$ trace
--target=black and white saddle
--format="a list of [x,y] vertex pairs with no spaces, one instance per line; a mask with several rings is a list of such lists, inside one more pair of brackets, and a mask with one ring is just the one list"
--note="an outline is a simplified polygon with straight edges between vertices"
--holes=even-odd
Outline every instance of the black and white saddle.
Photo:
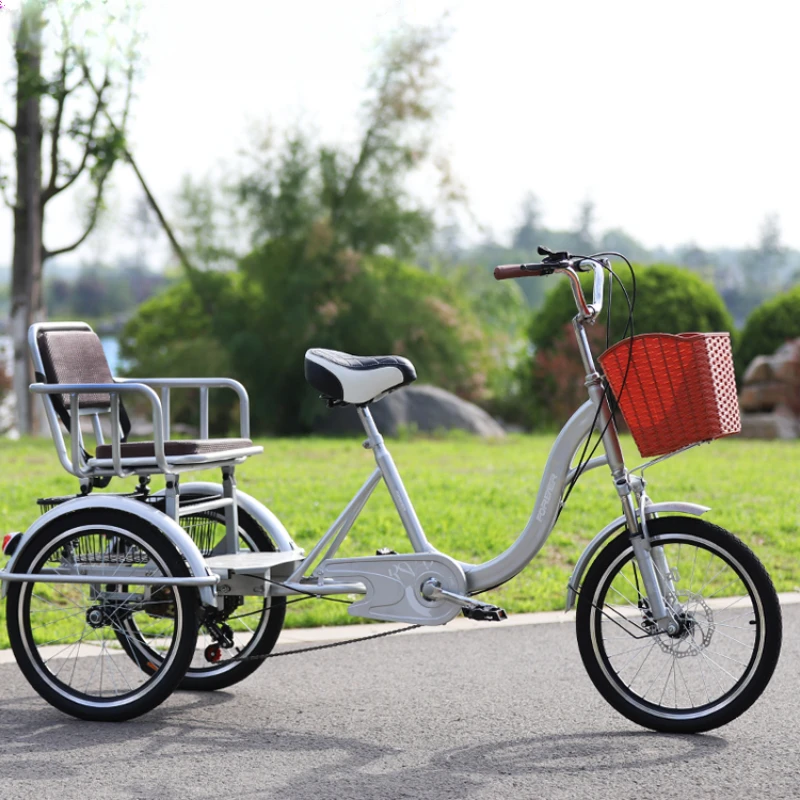
[[315,348],[306,351],[304,368],[306,380],[328,400],[343,404],[366,405],[401,387],[412,383],[417,377],[414,366],[408,359],[398,356],[378,356],[360,357],[337,351]]

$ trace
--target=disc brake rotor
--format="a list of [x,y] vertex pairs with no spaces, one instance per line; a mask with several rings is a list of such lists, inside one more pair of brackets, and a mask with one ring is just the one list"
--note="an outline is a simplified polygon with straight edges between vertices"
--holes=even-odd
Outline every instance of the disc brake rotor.
[[662,632],[657,635],[657,641],[662,651],[671,655],[675,658],[685,658],[691,656],[697,656],[710,645],[715,629],[714,615],[711,608],[702,596],[685,591],[678,599],[681,604],[682,610],[675,615],[680,626],[677,634],[671,636]]

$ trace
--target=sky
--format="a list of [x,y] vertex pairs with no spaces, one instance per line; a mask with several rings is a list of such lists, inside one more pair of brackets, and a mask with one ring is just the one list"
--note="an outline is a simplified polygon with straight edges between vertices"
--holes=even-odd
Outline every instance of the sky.
[[[422,25],[445,18],[452,36],[442,52],[444,81],[451,89],[435,133],[435,147],[448,154],[453,171],[466,189],[471,213],[489,235],[506,238],[518,221],[524,195],[535,193],[548,228],[573,227],[583,201],[594,202],[598,231],[620,227],[650,247],[694,243],[705,248],[754,246],[766,215],[777,214],[784,243],[800,249],[797,83],[797,36],[800,6],[787,2],[644,2],[580,0],[450,0],[336,0],[227,0],[144,0],[142,20],[147,38],[129,139],[139,166],[169,214],[182,176],[220,175],[255,126],[270,124],[277,132],[301,124],[322,141],[355,143],[365,81],[376,43],[403,22]],[[76,256],[115,252],[139,189],[125,166],[115,174],[109,215],[99,235]],[[0,16],[0,116],[13,121],[13,65],[8,10],[15,0],[5,0]],[[44,235],[51,250],[77,236],[76,199],[65,197],[54,210]],[[0,265],[11,262],[12,216],[3,206],[0,212]],[[7,166],[13,155],[13,138],[0,127],[0,161]]]

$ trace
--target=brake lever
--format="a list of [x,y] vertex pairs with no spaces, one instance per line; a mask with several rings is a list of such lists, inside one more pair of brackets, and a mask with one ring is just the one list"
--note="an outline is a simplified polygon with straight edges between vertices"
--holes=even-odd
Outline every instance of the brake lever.
[[543,263],[569,262],[570,256],[568,252],[564,251],[555,252],[541,246],[540,245],[537,249],[538,254],[544,257],[543,259]]

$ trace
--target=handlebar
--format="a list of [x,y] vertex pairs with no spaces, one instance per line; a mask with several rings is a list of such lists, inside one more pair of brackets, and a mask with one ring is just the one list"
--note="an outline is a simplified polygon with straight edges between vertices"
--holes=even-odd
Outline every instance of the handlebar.
[[[494,268],[494,276],[496,280],[501,280],[548,275],[556,273],[566,274],[570,279],[574,298],[581,317],[591,321],[597,318],[603,307],[604,287],[604,279],[603,270],[606,265],[602,262],[591,257],[571,256],[566,252],[553,253],[543,248],[539,248],[539,253],[546,256],[542,263],[500,265]],[[592,303],[588,304],[583,293],[578,272],[590,270],[594,272]]]

